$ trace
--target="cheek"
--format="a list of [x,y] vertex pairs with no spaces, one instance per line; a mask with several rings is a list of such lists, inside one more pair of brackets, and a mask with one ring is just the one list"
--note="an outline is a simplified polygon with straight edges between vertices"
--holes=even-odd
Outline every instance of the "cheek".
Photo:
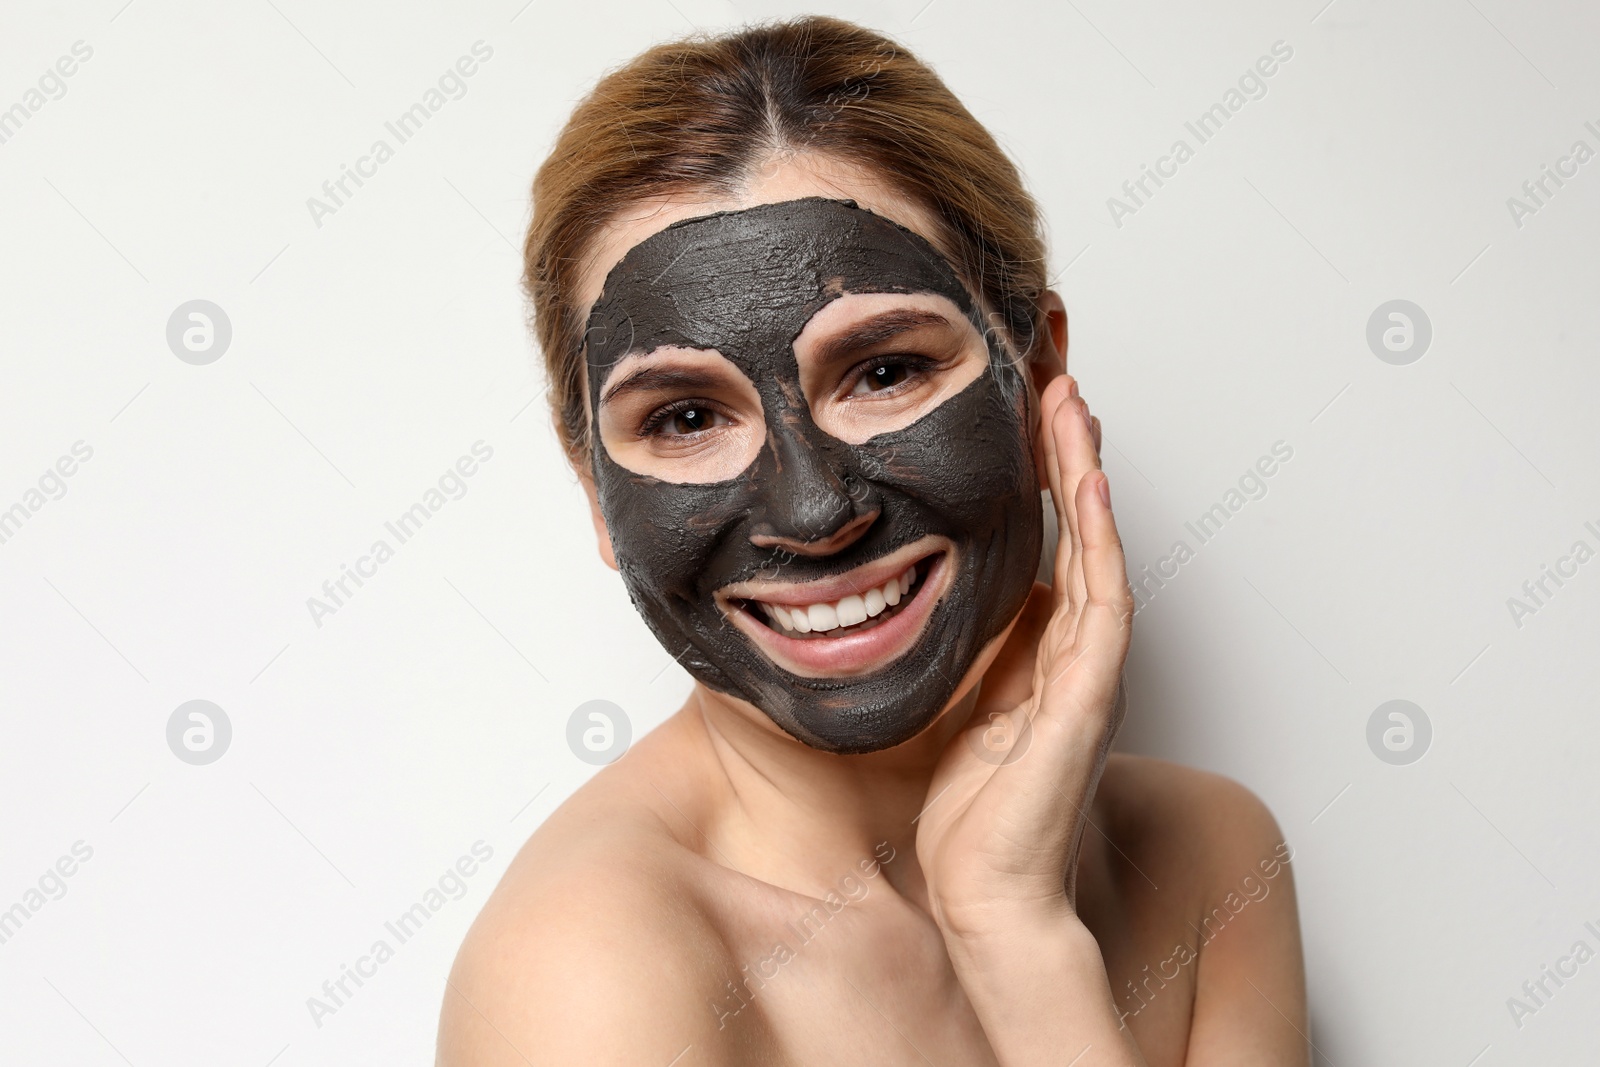
[[895,483],[942,511],[962,515],[974,522],[993,522],[1023,494],[1038,494],[1025,395],[1011,405],[989,384],[980,382],[905,430],[871,440],[861,451],[873,461],[867,477]]
[[636,600],[649,600],[682,612],[684,600],[700,602],[706,582],[721,584],[709,571],[713,566],[719,545],[725,544],[749,506],[747,482],[740,480],[712,485],[675,484],[636,474],[602,459],[597,465],[598,501],[607,523],[617,564]]
[[689,532],[696,526],[704,503],[683,487],[632,474],[612,464],[607,464],[610,469],[598,480],[599,500],[619,561],[635,569],[662,571],[694,547],[695,537]]

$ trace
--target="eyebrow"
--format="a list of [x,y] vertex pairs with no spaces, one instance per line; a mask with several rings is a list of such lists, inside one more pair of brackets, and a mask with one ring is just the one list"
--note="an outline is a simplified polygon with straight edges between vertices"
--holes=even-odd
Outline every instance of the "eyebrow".
[[708,369],[653,365],[646,365],[622,378],[604,391],[598,403],[604,405],[627,393],[653,389],[709,389],[724,383],[726,377]]
[[827,363],[844,357],[854,352],[892,339],[902,334],[924,326],[935,325],[949,328],[952,324],[946,316],[933,311],[914,309],[896,309],[873,316],[853,326],[845,332],[820,343],[818,347],[818,360]]

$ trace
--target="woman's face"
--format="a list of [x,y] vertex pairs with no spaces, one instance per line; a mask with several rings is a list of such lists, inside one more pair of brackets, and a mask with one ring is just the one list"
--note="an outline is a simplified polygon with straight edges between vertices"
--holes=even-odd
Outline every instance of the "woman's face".
[[592,485],[617,564],[633,600],[668,652],[708,687],[749,702],[797,739],[824,750],[851,753],[884,749],[916,736],[944,709],[984,648],[1005,631],[1031,591],[1043,526],[1026,377],[952,267],[921,234],[834,193],[734,205],[676,205],[665,225],[636,220],[633,233],[612,234],[614,259],[591,307],[584,352],[594,441]]

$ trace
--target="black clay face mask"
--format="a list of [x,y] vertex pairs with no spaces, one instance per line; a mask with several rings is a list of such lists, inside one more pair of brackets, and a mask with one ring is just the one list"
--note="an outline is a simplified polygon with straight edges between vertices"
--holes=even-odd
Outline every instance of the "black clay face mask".
[[[629,595],[665,648],[704,685],[753,703],[789,734],[812,747],[846,754],[878,750],[910,740],[940,713],[980,651],[1011,622],[1031,591],[1042,541],[1042,511],[1030,437],[1030,395],[1015,361],[983,322],[977,304],[945,259],[922,237],[851,202],[811,198],[704,216],[674,224],[634,246],[609,274],[588,322],[586,356],[592,417],[599,426],[600,397],[609,372],[621,359],[667,347],[714,350],[740,369],[761,399],[766,435],[755,460],[735,477],[707,484],[683,484],[633,472],[615,462],[596,432],[593,468],[599,503]],[[802,389],[794,342],[815,313],[845,293],[931,294],[948,299],[987,340],[989,365],[976,379],[907,426],[850,445],[818,427]],[[847,677],[805,677],[780,667],[726,612],[746,610],[777,630],[753,605],[724,604],[713,594],[733,583],[764,579],[800,582],[835,577],[931,536],[953,548],[918,568],[949,567],[919,635],[904,653],[870,673]],[[773,547],[774,539],[814,544],[875,514],[867,529],[831,555],[799,555]]]

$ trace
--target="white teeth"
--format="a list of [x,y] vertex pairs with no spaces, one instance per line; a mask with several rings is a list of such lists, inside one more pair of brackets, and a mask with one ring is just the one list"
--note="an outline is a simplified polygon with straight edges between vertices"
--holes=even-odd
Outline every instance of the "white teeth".
[[766,615],[785,630],[801,633],[824,632],[857,625],[881,614],[888,608],[899,604],[908,593],[916,578],[916,567],[912,566],[879,587],[868,590],[865,594],[847,596],[834,603],[821,603],[805,606],[771,604],[758,601]]
[[839,600],[836,606],[836,613],[840,626],[846,626],[855,625],[866,620],[869,616],[862,596],[852,595]]
[[833,604],[813,604],[807,609],[812,630],[823,632],[830,631],[839,627],[840,623],[837,610]]

